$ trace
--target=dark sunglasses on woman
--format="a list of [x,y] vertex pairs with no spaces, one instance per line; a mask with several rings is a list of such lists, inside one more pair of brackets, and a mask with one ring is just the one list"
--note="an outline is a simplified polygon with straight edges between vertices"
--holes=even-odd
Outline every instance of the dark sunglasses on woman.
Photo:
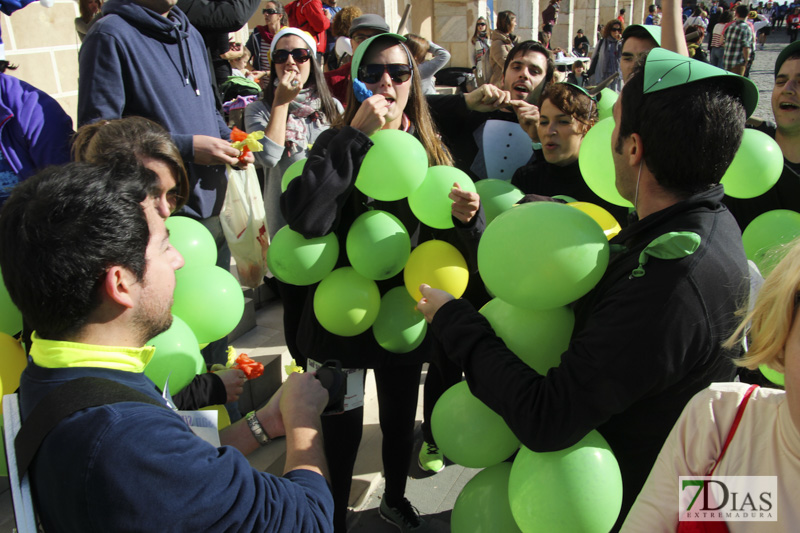
[[262,10],[262,14],[269,15],[279,14],[278,13],[278,11],[274,9],[268,8],[266,8]]
[[276,64],[281,64],[286,63],[290,55],[296,63],[304,63],[310,59],[311,59],[311,53],[308,49],[302,48],[298,48],[290,51],[283,49],[275,50],[272,55],[272,62]]
[[406,64],[372,64],[360,66],[358,72],[358,79],[363,82],[373,84],[378,82],[386,71],[388,72],[392,81],[396,83],[403,83],[407,81],[411,78],[412,72],[411,66]]

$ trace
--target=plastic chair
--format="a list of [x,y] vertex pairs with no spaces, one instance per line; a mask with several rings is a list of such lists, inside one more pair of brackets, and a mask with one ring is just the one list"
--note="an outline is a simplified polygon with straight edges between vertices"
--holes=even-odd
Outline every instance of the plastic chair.
[[3,431],[9,479],[16,524],[18,533],[36,533],[37,529],[28,472],[20,479],[18,475],[17,461],[15,447],[15,438],[21,426],[21,420],[17,394],[3,395],[3,408],[4,424]]

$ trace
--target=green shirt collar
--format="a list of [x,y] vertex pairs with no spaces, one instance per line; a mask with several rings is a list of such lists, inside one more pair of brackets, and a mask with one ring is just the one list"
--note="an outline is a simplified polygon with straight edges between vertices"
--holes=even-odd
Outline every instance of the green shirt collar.
[[30,354],[35,365],[46,368],[66,368],[87,367],[102,368],[141,373],[154,355],[155,347],[147,346],[140,348],[92,345],[74,342],[48,340],[40,338],[34,331],[32,338]]

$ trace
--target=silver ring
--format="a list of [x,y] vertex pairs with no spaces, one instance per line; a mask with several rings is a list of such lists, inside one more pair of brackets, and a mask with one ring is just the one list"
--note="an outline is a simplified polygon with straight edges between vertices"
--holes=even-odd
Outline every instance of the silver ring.
[[291,82],[291,86],[293,87],[297,87],[299,85],[299,81],[298,80],[294,80]]

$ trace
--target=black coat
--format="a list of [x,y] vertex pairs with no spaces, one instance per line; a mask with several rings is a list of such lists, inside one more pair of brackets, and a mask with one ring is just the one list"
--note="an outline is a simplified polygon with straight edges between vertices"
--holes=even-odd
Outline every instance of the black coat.
[[[555,451],[573,445],[595,428],[608,440],[622,471],[624,493],[620,525],[643,485],[668,434],[688,401],[713,381],[730,381],[735,373],[730,357],[720,346],[738,323],[734,314],[745,301],[748,289],[748,270],[736,222],[722,203],[721,185],[633,223],[610,242],[625,248],[614,254],[600,283],[575,304],[575,326],[567,352],[563,352],[560,365],[541,376],[513,354],[495,334],[486,319],[461,299],[444,304],[430,326],[449,358],[463,367],[471,392],[504,418],[521,443],[535,451]],[[678,260],[649,259],[643,277],[631,277],[643,249],[656,238],[672,231],[692,231],[701,236],[701,244],[693,254]]]

